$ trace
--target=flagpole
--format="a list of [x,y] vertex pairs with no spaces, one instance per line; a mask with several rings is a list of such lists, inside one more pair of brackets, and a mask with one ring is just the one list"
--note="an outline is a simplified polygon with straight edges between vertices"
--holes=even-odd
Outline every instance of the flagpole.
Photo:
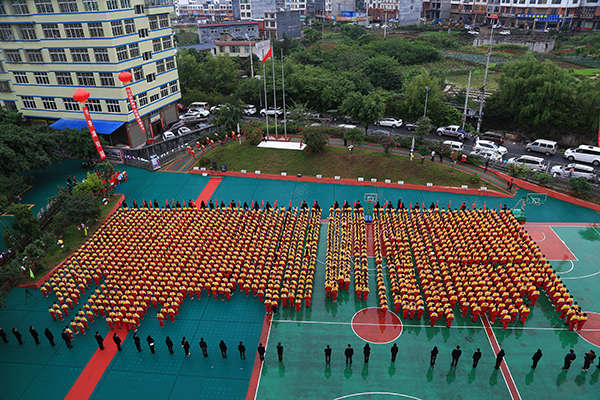
[[277,106],[276,99],[276,86],[275,77],[274,60],[274,56],[271,57],[272,61],[273,79],[274,104],[274,110],[275,126],[276,140],[278,140],[278,136],[277,117],[277,109],[276,104]]
[[284,136],[287,141],[287,119],[286,110],[285,95],[284,74],[283,52],[283,49],[281,49],[281,55],[282,75],[282,80],[283,100],[283,106],[284,126]]
[[[263,69],[263,79],[264,83],[265,101],[265,115],[266,119],[267,135],[267,141],[269,137],[269,132],[268,113],[267,93],[266,78],[266,72],[264,62],[262,63]],[[263,53],[263,57],[264,59],[264,55]]]

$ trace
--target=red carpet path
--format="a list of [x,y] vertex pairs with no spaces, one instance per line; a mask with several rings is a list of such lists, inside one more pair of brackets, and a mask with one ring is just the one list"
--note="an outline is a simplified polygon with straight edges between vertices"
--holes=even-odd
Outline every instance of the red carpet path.
[[206,205],[216,190],[222,179],[222,176],[212,176],[209,181],[203,190],[194,203],[197,208],[199,208],[203,200]]
[[[258,355],[255,360],[247,394],[246,396],[246,400],[255,400],[256,398],[260,377],[262,370],[262,363]],[[272,314],[266,314],[263,324],[260,337],[260,343],[267,347],[270,330],[272,319]]]

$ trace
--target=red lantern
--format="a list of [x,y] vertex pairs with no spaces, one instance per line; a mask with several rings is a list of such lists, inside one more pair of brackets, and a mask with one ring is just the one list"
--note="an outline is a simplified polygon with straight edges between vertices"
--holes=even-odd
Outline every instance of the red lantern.
[[118,79],[122,82],[126,84],[130,82],[132,79],[132,75],[131,73],[127,71],[123,71],[118,75]]
[[73,99],[80,103],[84,103],[89,99],[90,95],[90,94],[87,90],[81,89],[77,89],[75,93],[72,95]]

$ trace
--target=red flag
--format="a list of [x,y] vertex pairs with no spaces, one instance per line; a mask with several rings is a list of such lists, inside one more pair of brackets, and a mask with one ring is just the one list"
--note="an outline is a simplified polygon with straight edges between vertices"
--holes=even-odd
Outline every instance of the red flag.
[[354,208],[356,208],[356,201],[354,201]]
[[267,59],[271,58],[273,56],[272,52],[272,48],[271,46],[268,52],[267,52],[263,58],[262,62],[263,64],[265,63]]
[[172,202],[172,206],[175,207],[175,202],[173,197]]
[[500,203],[498,207],[498,213],[500,213],[501,209],[501,204],[503,203]]
[[475,207],[475,202],[474,202],[471,208],[472,209],[476,208]]
[[412,201],[411,201],[409,206],[409,210],[412,209]]
[[239,199],[238,202],[238,208],[241,208],[241,203]]
[[484,202],[483,211],[485,211],[486,207],[486,202]]
[[290,200],[289,208],[291,209],[292,205],[292,200]]
[[449,201],[448,206],[449,211],[451,207],[451,201]]
[[438,208],[439,201],[437,201],[435,205],[435,208]]
[[275,200],[274,203],[274,208],[278,207],[277,206],[277,200]]
[[167,199],[166,202],[166,207],[169,207],[169,204]]
[[422,209],[426,208],[425,207],[424,200],[422,203]]
[[388,203],[387,199],[386,201],[383,208],[386,208]]
[[259,207],[263,208],[264,206],[264,201],[261,201],[261,206]]

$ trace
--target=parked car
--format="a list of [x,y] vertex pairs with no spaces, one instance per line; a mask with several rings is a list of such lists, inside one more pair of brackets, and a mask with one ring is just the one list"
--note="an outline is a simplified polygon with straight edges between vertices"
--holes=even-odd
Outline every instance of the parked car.
[[185,122],[183,121],[177,121],[170,126],[168,130],[172,130],[172,131],[184,126],[185,126]]
[[538,139],[526,145],[526,149],[529,153],[533,151],[543,153],[548,156],[555,154],[557,150],[557,142],[543,139]]
[[327,123],[331,122],[332,119],[333,118],[329,116],[324,114],[314,113],[308,115],[308,120],[313,122],[322,123]]
[[509,151],[504,147],[503,146],[499,146],[495,143],[491,141],[487,140],[478,140],[475,144],[473,149],[475,150],[479,149],[486,150],[492,150],[496,151],[502,155],[503,157]]
[[202,109],[189,109],[186,113],[180,116],[179,119],[182,120],[186,117],[192,117],[200,119],[201,118],[206,118],[210,115],[209,111]]
[[180,118],[180,122],[182,122],[186,125],[192,125],[200,122],[204,122],[208,120],[208,118],[206,117],[197,116],[191,115],[187,115],[185,116],[181,116]]
[[283,114],[283,110],[279,107],[275,108],[271,107],[272,108],[265,109],[261,109],[260,114],[263,117],[267,115],[270,116],[275,116],[276,113],[278,117],[279,116]]
[[380,130],[375,130],[371,131],[369,130],[367,131],[369,136],[376,137],[382,137],[380,136],[390,137],[391,135],[392,134],[388,131],[383,130],[379,129]]
[[479,32],[475,30],[471,30],[467,32],[469,33],[467,34],[475,35],[479,35]]
[[511,31],[509,30],[503,30],[498,33],[498,34],[506,36],[509,35],[511,35]]
[[177,130],[178,135],[183,135],[191,132],[191,129],[186,126],[182,127]]
[[336,127],[342,130],[348,130],[357,128],[357,126],[355,125],[345,124],[341,124]]
[[403,123],[402,119],[397,118],[393,117],[385,117],[385,118],[379,121],[375,122],[375,125],[388,127],[397,128],[401,127]]
[[470,152],[470,155],[475,155],[485,159],[488,159],[496,161],[501,161],[503,156],[498,152],[494,150],[490,149],[484,149],[480,148]]
[[443,145],[448,147],[450,150],[455,151],[464,151],[464,146],[462,142],[448,140],[443,142]]
[[471,137],[471,133],[461,129],[461,127],[457,125],[449,125],[451,126],[443,127],[439,127],[436,132],[438,136],[442,136],[443,135],[456,137],[462,140],[466,139]]
[[194,102],[190,104],[189,104],[188,108],[204,109],[207,110],[209,109],[209,103],[207,102]]
[[207,127],[209,125],[205,123],[200,123],[195,125],[195,129],[202,129]]
[[564,154],[564,157],[571,161],[578,161],[582,162],[591,163],[595,166],[600,166],[600,147],[591,146],[587,145],[580,145],[579,147],[567,149]]
[[507,160],[507,164],[516,164],[523,165],[527,168],[533,171],[545,171],[547,167],[543,158],[526,155],[523,155],[519,157],[513,157]]
[[551,173],[555,176],[559,176],[564,178],[577,177],[583,177],[591,181],[595,181],[596,175],[595,171],[593,167],[574,163],[566,165],[557,165],[551,168]]
[[490,131],[489,131],[482,133],[477,136],[479,140],[489,140],[494,142],[498,144],[502,144],[504,141],[504,134]]
[[242,108],[242,113],[245,115],[252,115],[256,114],[257,110],[255,106],[253,105],[245,105],[243,109]]
[[180,111],[185,111],[186,107],[182,104],[180,103],[176,103],[177,109]]
[[[410,131],[416,131],[417,127],[418,129],[418,124],[416,123],[406,123],[405,126],[406,129]],[[432,125],[429,126],[429,131],[430,133],[434,131],[435,131],[435,127]]]
[[169,130],[162,133],[163,140],[167,140],[175,137],[175,134],[171,131]]
[[224,104],[218,104],[220,105],[216,105],[210,108],[210,112],[213,113],[220,110],[222,108],[228,107]]

